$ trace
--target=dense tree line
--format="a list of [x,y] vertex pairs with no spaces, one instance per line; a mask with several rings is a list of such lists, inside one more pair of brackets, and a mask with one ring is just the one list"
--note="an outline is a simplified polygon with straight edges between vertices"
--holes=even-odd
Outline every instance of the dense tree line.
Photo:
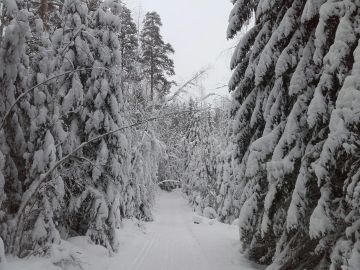
[[[236,38],[242,33],[231,62],[233,73],[229,85],[233,98],[231,104],[214,109],[200,101],[178,102],[175,97],[166,98],[173,83],[174,64],[170,57],[174,51],[171,45],[164,42],[160,33],[161,19],[155,12],[146,13],[140,32],[132,17],[131,11],[118,0],[103,1],[93,0],[37,1],[18,0],[0,2],[0,269],[5,251],[18,256],[43,255],[60,240],[79,235],[86,235],[95,243],[105,246],[112,252],[119,249],[115,233],[123,218],[152,219],[151,209],[157,182],[162,182],[161,187],[168,190],[180,186],[196,212],[227,223],[238,222],[243,252],[251,259],[272,269],[360,269],[360,130],[360,45],[360,4],[358,0],[233,0],[234,7],[229,18],[228,38]],[[193,85],[191,80],[183,86]]]
[[[1,16],[0,33],[0,222],[0,246],[4,242],[6,252],[23,257],[32,254],[39,255],[47,253],[51,245],[72,236],[86,235],[95,243],[105,246],[111,251],[117,251],[118,245],[115,230],[118,229],[123,218],[152,219],[151,211],[157,179],[159,160],[164,147],[155,134],[155,125],[142,126],[155,112],[149,107],[150,101],[156,102],[168,92],[171,83],[169,76],[174,74],[172,61],[168,55],[174,52],[171,45],[164,43],[159,32],[161,24],[160,18],[155,12],[146,14],[141,32],[140,43],[136,25],[128,8],[118,0],[104,1],[67,0],[63,1],[28,1],[4,1],[0,5]],[[149,41],[156,52],[154,63],[149,64],[145,43]],[[156,97],[145,90],[150,86],[158,92]],[[154,29],[147,29],[155,16],[156,22]],[[0,265],[2,260],[3,249],[0,247]],[[158,38],[154,44],[149,36]],[[149,70],[148,65],[155,67]]]

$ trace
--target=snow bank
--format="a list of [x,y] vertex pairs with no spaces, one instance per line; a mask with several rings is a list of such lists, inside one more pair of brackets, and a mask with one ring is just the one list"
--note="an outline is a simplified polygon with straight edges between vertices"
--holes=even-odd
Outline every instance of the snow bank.
[[[58,245],[53,245],[47,257],[32,257],[25,259],[21,259],[13,257],[8,257],[6,269],[2,263],[1,248],[1,241],[0,244],[0,270],[57,270],[61,269],[74,270],[93,270],[106,269],[110,263],[110,259],[113,254],[109,254],[108,250],[102,246],[93,244],[89,238],[85,236],[79,236],[63,241]],[[121,229],[117,231],[118,238],[121,246],[125,249],[136,235],[143,234],[143,230],[138,221],[124,220]]]
[[5,270],[6,258],[5,259],[4,244],[2,239],[0,236],[0,270]]

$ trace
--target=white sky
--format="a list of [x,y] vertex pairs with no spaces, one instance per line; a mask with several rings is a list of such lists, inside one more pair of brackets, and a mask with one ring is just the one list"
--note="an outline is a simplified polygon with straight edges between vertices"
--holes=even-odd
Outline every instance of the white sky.
[[228,17],[232,7],[230,0],[124,0],[127,5],[134,12],[133,16],[136,21],[140,5],[142,17],[149,11],[156,11],[161,17],[163,25],[161,32],[164,38],[164,41],[172,44],[175,50],[174,57],[176,74],[175,79],[180,85],[202,68],[208,66],[212,66],[207,76],[203,79],[204,93],[197,89],[191,90],[195,96],[203,96],[214,92],[224,96],[228,96],[228,91],[226,87],[218,90],[213,89],[227,84],[230,76],[229,63],[233,51],[228,48],[234,47],[235,41],[226,41],[226,32]]

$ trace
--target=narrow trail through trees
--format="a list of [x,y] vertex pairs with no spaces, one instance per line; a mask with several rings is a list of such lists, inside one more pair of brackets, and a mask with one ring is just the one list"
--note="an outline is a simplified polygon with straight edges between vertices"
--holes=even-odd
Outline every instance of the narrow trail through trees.
[[218,270],[222,269],[231,270],[245,270],[256,269],[239,254],[238,230],[237,226],[221,224],[207,219],[203,219],[201,224],[193,224],[194,214],[179,191],[175,191],[171,193],[160,191],[154,213],[155,221],[147,224],[144,234],[139,234],[129,243],[122,247],[120,252],[112,258],[106,270],[174,270]]

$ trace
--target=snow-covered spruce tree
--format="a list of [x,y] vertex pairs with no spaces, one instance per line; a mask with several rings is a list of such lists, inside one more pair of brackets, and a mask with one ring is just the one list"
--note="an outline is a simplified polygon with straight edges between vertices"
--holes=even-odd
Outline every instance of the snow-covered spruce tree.
[[[85,129],[85,121],[82,116],[83,116],[84,103],[86,87],[86,82],[91,75],[93,68],[94,58],[90,50],[90,46],[91,42],[95,42],[89,27],[88,18],[88,9],[86,4],[80,0],[66,0],[61,10],[62,24],[60,28],[55,30],[51,38],[52,43],[56,52],[56,61],[55,74],[59,76],[56,81],[57,92],[56,101],[57,106],[54,109],[55,114],[59,116],[57,131],[58,138],[62,144],[62,156],[70,153],[82,142],[84,142],[83,132]],[[65,184],[70,191],[73,184],[77,184],[83,185],[82,181],[75,183],[77,179],[85,179],[80,175],[74,175],[70,176],[74,171],[81,172],[73,166],[75,161],[71,159],[70,163],[64,165],[63,171],[67,174]],[[81,150],[77,154],[81,156]]]
[[227,223],[231,223],[238,217],[238,210],[236,206],[236,196],[232,196],[228,192],[231,188],[227,184],[232,185],[231,181],[232,177],[229,165],[227,162],[231,153],[230,145],[226,139],[227,130],[226,126],[228,122],[227,112],[219,108],[213,108],[214,113],[208,111],[209,128],[206,128],[203,134],[204,138],[205,148],[203,160],[206,160],[206,171],[208,178],[207,190],[202,197],[204,206],[203,213],[206,217],[212,218],[217,217],[223,222]]
[[215,154],[217,155],[216,162],[216,179],[217,201],[217,214],[221,222],[228,223],[232,223],[239,215],[239,201],[242,188],[239,184],[238,177],[235,178],[233,167],[235,144],[230,140],[229,140],[231,129],[227,126],[229,121],[229,111],[221,112],[221,116],[219,124],[216,134],[217,141],[214,146]]
[[[154,202],[154,198],[156,189],[156,183],[158,179],[158,167],[160,163],[160,159],[164,156],[164,146],[158,131],[157,126],[161,124],[156,122],[148,122],[145,127],[141,126],[130,129],[127,134],[127,138],[129,145],[129,151],[127,154],[130,161],[128,170],[129,174],[129,178],[126,182],[122,193],[121,208],[121,215],[125,218],[136,218],[142,220],[149,221],[153,219],[152,214],[150,210]],[[143,121],[152,114],[159,113],[146,106],[145,98],[141,93],[144,88],[141,81],[136,80],[131,82],[131,79],[129,85],[129,91],[124,90],[124,97],[126,101],[125,112],[125,118],[130,122],[134,123]],[[165,112],[160,111],[161,114]]]
[[139,35],[137,26],[134,22],[130,9],[122,2],[122,8],[120,16],[121,22],[121,30],[118,35],[121,45],[121,51],[122,83],[122,89],[128,104],[136,107],[131,109],[138,110],[145,106],[145,100],[146,93],[145,80],[142,80],[142,69],[140,61]]
[[[61,145],[58,140],[59,115],[55,113],[56,104],[54,88],[55,80],[46,81],[53,75],[54,61],[54,53],[48,34],[44,29],[43,21],[39,17],[35,7],[26,1],[18,3],[18,7],[23,9],[31,22],[29,30],[29,35],[23,48],[28,53],[27,78],[27,89],[32,89],[27,95],[22,97],[14,108],[26,101],[26,117],[32,121],[26,121],[25,146],[20,154],[23,158],[23,162],[19,166],[18,171],[23,170],[25,178],[22,185],[17,187],[18,197],[23,193],[22,199],[16,207],[12,206],[17,212],[13,213],[7,209],[9,217],[11,213],[16,216],[15,221],[8,222],[8,231],[4,228],[3,232],[8,234],[4,239],[8,251],[21,256],[29,254],[40,254],[47,251],[51,244],[59,242],[60,238],[56,227],[57,211],[60,207],[64,192],[62,180],[56,169],[49,176],[38,188],[34,188],[42,180],[42,176],[55,164],[61,152]],[[3,138],[8,140],[12,138],[10,134],[6,134]],[[11,189],[7,189],[7,198],[11,197]],[[6,187],[12,185],[8,183]],[[19,46],[13,44],[10,46]]]
[[197,112],[194,116],[185,139],[186,153],[186,162],[185,166],[183,188],[189,197],[189,201],[197,212],[202,213],[207,207],[206,212],[210,207],[213,216],[217,207],[216,174],[216,151],[215,147],[218,143],[214,136],[214,121],[213,114],[210,108],[206,108],[204,112]]
[[134,217],[141,220],[148,221],[154,220],[153,219],[151,211],[155,198],[155,192],[157,187],[156,183],[158,178],[158,168],[160,159],[164,154],[165,151],[163,143],[157,138],[157,134],[154,132],[155,128],[149,125],[147,130],[138,129],[133,130],[132,137],[131,165],[130,170],[130,178],[126,185],[123,198],[122,211],[125,217],[132,218]]
[[[43,84],[35,88],[31,94],[29,116],[32,120],[30,126],[27,144],[27,152],[23,154],[26,159],[26,164],[27,176],[25,190],[27,194],[27,189],[32,190],[34,184],[38,182],[44,174],[52,168],[59,159],[61,151],[61,146],[57,130],[59,125],[57,123],[59,116],[55,109],[57,105],[55,99],[56,93],[54,80],[44,84],[43,83],[54,75],[55,55],[49,37],[49,33],[44,29],[43,19],[34,14],[32,18],[31,31],[32,35],[28,42],[29,46],[29,50],[31,77],[31,85]],[[61,209],[64,192],[64,184],[58,170],[54,170],[40,187],[38,192],[33,197],[29,203],[32,207],[26,207],[23,211],[23,223],[24,231],[19,244],[21,248],[18,253],[24,255],[29,253],[36,254],[41,254],[48,251],[51,245],[60,241],[60,236],[56,227],[59,211]]]
[[16,214],[21,203],[21,198],[26,185],[27,173],[25,165],[26,161],[24,155],[27,149],[27,145],[28,135],[26,131],[29,129],[29,96],[24,97],[22,100],[12,107],[18,97],[28,89],[29,85],[29,75],[28,71],[29,63],[29,57],[26,52],[26,40],[30,34],[30,29],[28,20],[29,14],[24,7],[24,1],[7,1],[5,6],[4,13],[9,22],[4,27],[0,47],[0,101],[1,131],[0,147],[2,154],[2,163],[4,181],[3,185],[4,193],[1,197],[1,212],[5,214],[0,216],[0,232],[6,246],[7,251],[19,246],[14,239],[9,236],[14,236],[13,227],[10,222],[10,218]]
[[[255,25],[244,35],[235,51],[231,65],[234,71],[229,88],[234,91],[232,140],[237,144],[233,171],[243,187],[240,203],[240,234],[243,245],[249,256],[256,261],[271,264],[268,269],[297,269],[323,267],[330,267],[329,260],[335,268],[348,263],[339,259],[341,252],[349,251],[346,256],[354,261],[357,251],[356,240],[345,233],[345,228],[353,223],[354,219],[347,216],[358,215],[348,206],[354,204],[353,195],[346,196],[349,183],[356,179],[357,144],[353,143],[342,145],[338,138],[347,140],[346,129],[337,127],[336,136],[330,117],[340,98],[339,92],[353,67],[355,50],[359,36],[359,3],[355,1],[285,1],[259,1],[237,0],[231,14],[228,36],[233,38],[255,11]],[[339,236],[343,237],[336,249],[332,249]],[[348,130],[353,132],[351,123]]]
[[[196,112],[198,109],[198,103],[191,99],[190,98],[189,105],[189,109],[190,111],[194,110],[195,112],[191,113],[191,117],[186,127],[185,136],[182,142],[183,143],[184,167],[184,172],[190,172],[191,160],[193,156],[195,151],[195,147],[196,147],[200,140],[200,113]],[[183,192],[188,195],[190,200],[190,198],[192,191],[190,186],[192,181],[191,175],[184,173],[182,178],[183,184],[182,183]]]
[[160,28],[162,24],[160,16],[155,12],[150,12],[145,15],[143,26],[140,37],[141,47],[141,60],[143,72],[150,85],[150,101],[154,100],[154,93],[161,99],[168,93],[173,83],[168,77],[175,75],[173,60],[168,55],[175,52],[170,43],[164,43],[163,39],[160,33]]
[[[55,96],[54,117],[56,118],[55,125],[55,132],[56,140],[59,141],[62,148],[59,154],[60,158],[71,153],[75,148],[89,138],[85,132],[86,122],[84,110],[85,108],[85,96],[87,89],[86,83],[93,73],[101,72],[102,66],[94,67],[94,58],[90,49],[92,44],[98,41],[92,34],[88,20],[89,18],[87,5],[82,0],[66,0],[61,10],[62,25],[52,35],[51,40],[55,50],[56,55],[55,70],[54,74],[59,76],[56,80],[55,86],[58,90]],[[63,238],[75,235],[85,235],[89,225],[94,220],[88,216],[85,225],[75,218],[73,214],[75,207],[73,201],[82,196],[86,197],[83,193],[87,187],[93,187],[92,179],[88,177],[87,172],[92,170],[91,164],[87,162],[82,162],[84,157],[83,148],[75,153],[73,158],[61,165],[60,169],[60,173],[63,179],[65,188],[64,205],[61,210],[58,226]],[[83,207],[92,209],[91,200]],[[106,205],[101,205],[102,209],[106,208]],[[94,159],[90,161],[96,163]]]
[[[263,165],[269,158],[276,144],[284,124],[280,122],[281,110],[276,110],[276,106],[281,107],[281,97],[282,83],[275,84],[271,74],[274,70],[273,56],[276,60],[280,53],[275,51],[283,49],[293,31],[290,24],[286,29],[284,21],[278,34],[272,39],[272,46],[268,46],[268,50],[272,50],[276,53],[268,52],[268,59],[261,52],[270,40],[272,28],[277,28],[281,22],[281,19],[291,5],[291,1],[283,2],[280,11],[265,10],[259,21],[246,35],[239,44],[235,52],[232,62],[232,67],[236,69],[230,83],[230,88],[235,90],[234,96],[235,100],[232,110],[234,119],[233,134],[233,139],[237,146],[233,170],[236,178],[240,177],[243,188],[240,200],[241,211],[239,219],[240,223],[240,234],[245,248],[251,250],[252,246],[263,247],[265,253],[255,252],[259,259],[264,256],[268,247],[264,247],[264,243],[259,243],[261,239],[259,226],[261,225],[259,221],[262,210],[263,193],[266,188],[266,169]],[[273,115],[269,116],[269,128],[265,131],[263,139],[259,139],[263,134],[265,127],[265,120],[261,113],[266,109],[267,99],[272,90],[274,85],[274,98],[269,97],[269,100],[274,102]],[[237,27],[230,25],[229,30],[229,38],[232,34],[232,27]],[[254,6],[250,6],[248,12],[252,12]],[[236,4],[235,11],[241,7]],[[300,3],[296,0],[294,7]],[[266,60],[270,63],[259,63]],[[270,77],[264,81],[265,75]],[[253,49],[249,50],[253,42]],[[290,18],[290,13],[285,17]],[[274,5],[280,5],[275,1]],[[265,144],[268,147],[263,150]]]
[[[63,101],[63,107],[69,104],[67,113],[71,128],[69,133],[75,140],[75,144],[88,141],[99,135],[118,129],[126,124],[121,114],[123,110],[123,98],[120,85],[121,71],[121,64],[120,45],[117,35],[120,30],[120,17],[121,7],[120,2],[113,0],[102,4],[94,11],[90,25],[91,29],[80,29],[86,26],[85,22],[75,25],[82,33],[75,37],[75,49],[67,52],[71,54],[70,62],[75,62],[77,67],[86,67],[91,64],[91,71],[73,75],[73,84]],[[69,200],[69,205],[72,215],[68,222],[68,229],[79,234],[86,234],[96,243],[115,251],[118,246],[114,230],[119,226],[120,218],[120,192],[128,176],[127,152],[128,144],[125,135],[119,132],[87,145],[76,157],[85,168],[84,172],[75,169],[70,189],[73,196]],[[69,6],[76,12],[73,17],[82,16],[86,21],[86,14],[80,3],[75,1]],[[83,38],[78,41],[79,35]]]
[[[353,54],[354,58],[354,62],[351,75],[347,76],[339,93],[336,102],[336,108],[332,111],[329,128],[330,132],[328,137],[325,142],[319,159],[315,165],[315,172],[321,184],[321,197],[310,221],[310,229],[312,234],[327,234],[329,231],[334,233],[342,232],[341,237],[337,239],[331,255],[331,269],[343,268],[344,269],[356,269],[360,267],[360,241],[359,237],[360,223],[360,149],[359,141],[360,135],[359,127],[360,119],[360,81],[359,77],[360,71],[360,43],[357,37],[358,44],[356,49]],[[339,186],[337,175],[331,175],[331,169],[336,172],[341,170],[344,178],[339,188],[341,196],[340,198],[335,187]],[[324,219],[328,220],[331,224],[315,223]],[[328,226],[333,226],[328,230]]]
[[228,119],[228,113],[216,108],[215,109],[207,108],[200,111],[195,111],[199,108],[197,104],[189,103],[195,110],[193,116],[189,119],[189,123],[183,141],[183,163],[184,171],[181,177],[183,184],[183,190],[188,196],[190,202],[197,212],[211,218],[218,217],[222,222],[231,223],[238,217],[239,209],[238,203],[240,197],[239,192],[240,188],[239,183],[234,177],[232,167],[232,161],[234,150],[234,145],[225,139],[228,132],[226,126]]
[[[199,193],[200,185],[202,184],[206,184],[205,174],[203,178],[196,178],[202,176],[197,174],[197,169],[203,169],[200,163],[202,158],[200,151],[201,149],[201,145],[199,145],[201,141],[201,135],[200,112],[193,117],[192,122],[189,132],[186,137],[185,143],[186,147],[186,157],[185,172],[183,178],[183,188],[185,192],[188,196],[188,199],[195,209],[201,212],[201,207],[199,206],[201,202],[201,198]],[[202,188],[205,189],[205,187]]]

